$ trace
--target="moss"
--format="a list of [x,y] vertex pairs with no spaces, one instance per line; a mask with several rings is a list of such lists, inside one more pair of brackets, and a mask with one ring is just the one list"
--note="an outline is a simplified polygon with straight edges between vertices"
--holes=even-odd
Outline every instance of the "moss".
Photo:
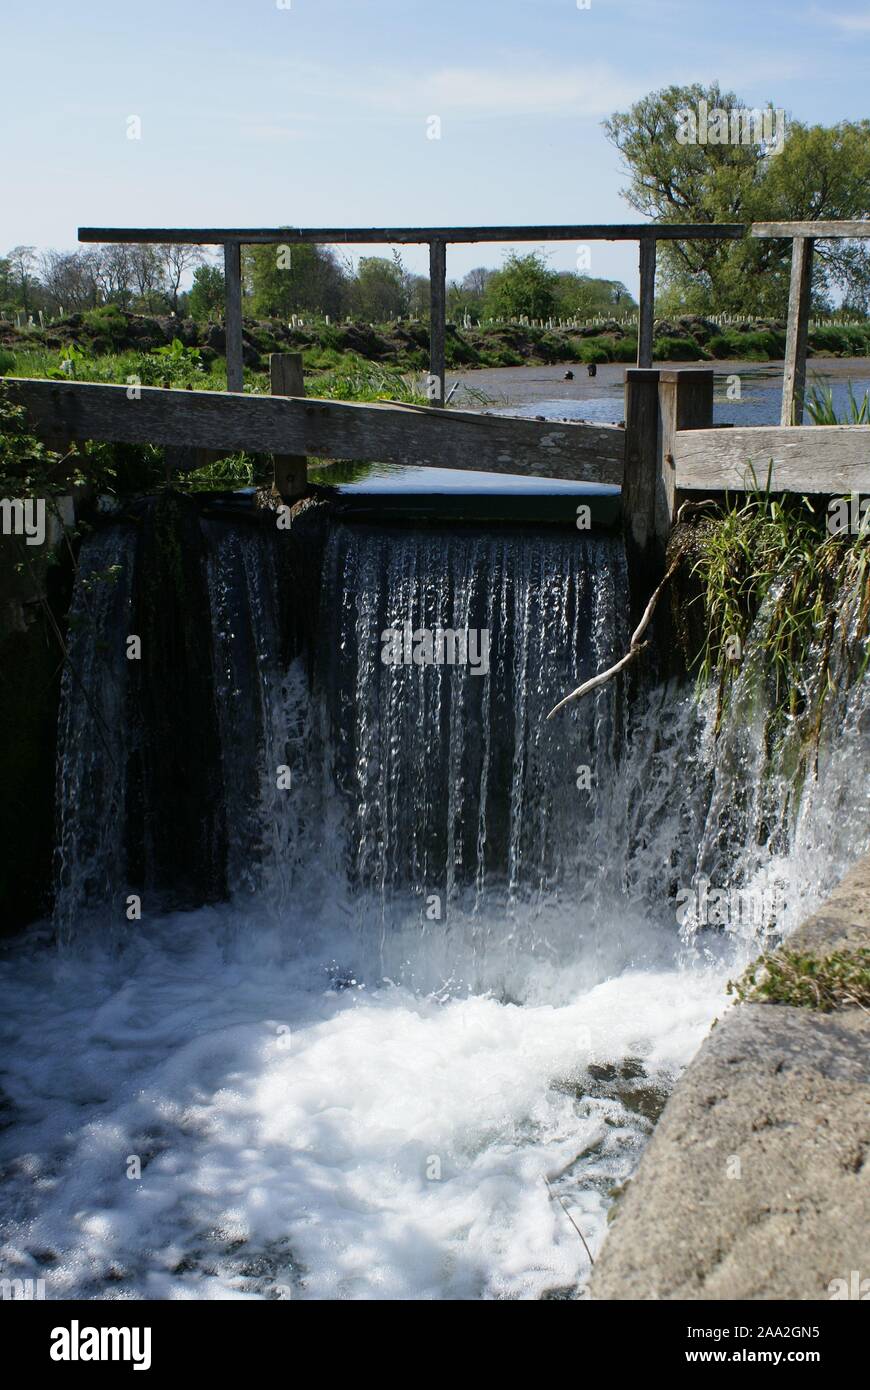
[[772,1003],[808,1008],[826,1013],[848,1007],[870,1008],[870,949],[842,950],[823,956],[781,948],[774,952],[763,955],[747,969],[739,980],[728,982],[728,992],[734,994],[738,1002]]

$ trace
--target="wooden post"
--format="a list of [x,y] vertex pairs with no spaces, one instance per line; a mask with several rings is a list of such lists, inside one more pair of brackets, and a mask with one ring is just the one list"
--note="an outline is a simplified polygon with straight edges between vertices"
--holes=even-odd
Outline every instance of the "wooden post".
[[446,302],[446,243],[442,240],[431,240],[430,245],[430,396],[432,406],[443,407],[445,402],[445,382]]
[[659,454],[659,369],[629,368],[625,372],[625,460],[622,493],[623,526],[630,551],[646,565],[649,560],[655,529],[656,478]]
[[653,359],[653,340],[656,264],[656,241],[652,238],[640,240],[639,270],[640,274],[638,343],[637,368],[651,368]]
[[625,374],[625,414],[626,434],[625,465],[622,492],[623,524],[628,549],[634,608],[660,579],[663,559],[674,518],[677,501],[672,446],[676,430],[711,428],[713,421],[713,368],[649,369],[629,368]]
[[[303,397],[305,393],[302,353],[274,353],[269,356],[270,389],[272,396],[284,396]],[[307,487],[307,460],[305,456],[275,454],[274,459],[274,481],[277,492],[285,499],[295,498],[305,494]]]
[[227,242],[224,247],[225,267],[225,333],[227,390],[237,392],[243,391],[242,314],[241,247],[239,242]]
[[799,235],[793,239],[786,350],[781,417],[781,426],[801,425],[803,420],[808,330],[810,307],[814,238]]
[[714,372],[712,367],[693,368],[661,369],[659,373],[660,451],[657,474],[655,517],[656,545],[663,556],[680,501],[675,488],[675,469],[673,453],[675,431],[712,428],[713,422],[714,392]]

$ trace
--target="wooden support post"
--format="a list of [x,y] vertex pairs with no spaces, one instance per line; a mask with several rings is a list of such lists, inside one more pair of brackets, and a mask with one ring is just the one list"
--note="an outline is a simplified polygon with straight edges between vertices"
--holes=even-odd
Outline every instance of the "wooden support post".
[[798,236],[793,239],[786,350],[781,417],[781,426],[801,425],[803,420],[808,330],[810,307],[813,255],[815,242],[812,237]]
[[659,373],[659,455],[657,467],[655,510],[655,542],[659,555],[663,556],[680,501],[675,488],[674,437],[677,431],[712,428],[713,422],[714,388],[714,373],[711,367],[697,368],[661,369]]
[[713,368],[661,369],[628,368],[625,374],[625,407],[626,447],[622,496],[623,524],[628,552],[633,610],[639,612],[661,577],[664,556],[676,509],[675,471],[672,453],[674,433],[679,430],[711,427],[713,412]]
[[[270,380],[270,391],[273,396],[304,397],[305,393],[302,353],[276,353],[269,356]],[[277,492],[286,500],[304,495],[307,489],[307,460],[306,456],[274,454],[274,481]]]
[[241,247],[239,242],[227,242],[224,248],[225,270],[225,330],[227,387],[229,391],[239,392],[243,391],[242,312]]
[[627,368],[625,374],[625,461],[622,494],[623,525],[630,551],[647,562],[655,532],[656,479],[659,453],[659,369]]
[[637,368],[651,368],[653,359],[653,341],[656,265],[656,241],[651,238],[641,240],[639,260],[640,278]]
[[429,393],[432,405],[443,407],[445,402],[445,388],[446,296],[446,243],[442,240],[431,240],[430,245],[430,374]]

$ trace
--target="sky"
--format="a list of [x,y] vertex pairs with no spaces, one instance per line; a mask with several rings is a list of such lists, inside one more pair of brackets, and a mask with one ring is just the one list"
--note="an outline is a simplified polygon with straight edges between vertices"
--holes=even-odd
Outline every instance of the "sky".
[[[831,0],[832,6],[775,0],[450,0],[77,0],[3,0],[0,22],[0,136],[3,161],[0,252],[18,244],[70,249],[78,226],[341,226],[529,224],[640,221],[621,196],[627,177],[601,121],[651,91],[675,83],[719,81],[751,105],[782,107],[796,120],[827,123],[868,115],[870,4]],[[588,272],[637,286],[636,245],[595,243]],[[497,245],[448,247],[448,277],[458,277],[477,264],[499,266],[507,247]],[[549,247],[554,268],[574,269],[577,248],[563,243]],[[405,248],[409,269],[428,271],[426,249]],[[132,116],[141,123],[141,139],[128,139]],[[440,139],[429,137],[438,116]]]

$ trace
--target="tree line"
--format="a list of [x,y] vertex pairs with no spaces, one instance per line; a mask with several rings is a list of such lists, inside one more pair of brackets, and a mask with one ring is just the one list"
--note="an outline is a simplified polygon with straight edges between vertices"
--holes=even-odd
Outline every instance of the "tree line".
[[[141,313],[176,314],[202,320],[221,319],[224,305],[224,274],[198,247],[167,245],[98,245],[75,251],[37,253],[33,247],[17,246],[0,259],[0,310],[51,315],[85,312],[106,303]],[[430,280],[407,269],[398,250],[390,256],[362,256],[357,264],[330,247],[302,244],[293,247],[266,245],[243,248],[244,311],[248,317],[289,319],[294,315],[349,317],[375,323],[428,317]],[[623,283],[550,268],[543,252],[509,255],[500,269],[479,267],[447,285],[447,314],[457,321],[505,318],[592,317],[599,314],[623,314],[636,306]],[[182,289],[183,280],[192,274],[192,283]]]

